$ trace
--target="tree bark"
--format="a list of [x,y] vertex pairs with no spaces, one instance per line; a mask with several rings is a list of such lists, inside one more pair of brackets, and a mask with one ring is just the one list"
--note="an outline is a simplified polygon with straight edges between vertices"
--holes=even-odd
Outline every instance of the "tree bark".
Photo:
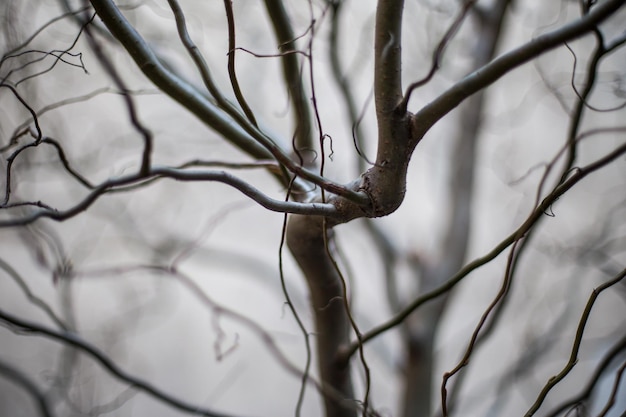
[[354,405],[354,396],[350,373],[349,361],[338,361],[338,350],[349,342],[350,330],[350,321],[345,307],[343,286],[341,279],[329,254],[326,238],[332,239],[332,230],[324,230],[327,226],[326,221],[321,217],[294,215],[289,218],[287,233],[287,243],[290,250],[304,274],[310,291],[311,303],[315,320],[315,331],[318,363],[322,384],[338,394],[345,402],[324,394],[326,417],[345,417],[356,416],[356,409]]

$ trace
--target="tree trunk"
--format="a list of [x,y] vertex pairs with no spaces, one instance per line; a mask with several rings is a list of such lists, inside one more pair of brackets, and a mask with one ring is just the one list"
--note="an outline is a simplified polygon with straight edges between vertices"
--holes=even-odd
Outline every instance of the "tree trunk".
[[287,243],[290,250],[304,274],[308,283],[315,322],[315,334],[320,376],[324,387],[338,395],[324,395],[326,417],[347,417],[356,416],[356,409],[354,405],[354,396],[350,373],[349,361],[338,362],[338,350],[349,342],[350,330],[350,323],[345,306],[343,284],[327,249],[326,238],[332,239],[332,230],[323,231],[328,227],[322,217],[294,215],[289,218],[287,233]]

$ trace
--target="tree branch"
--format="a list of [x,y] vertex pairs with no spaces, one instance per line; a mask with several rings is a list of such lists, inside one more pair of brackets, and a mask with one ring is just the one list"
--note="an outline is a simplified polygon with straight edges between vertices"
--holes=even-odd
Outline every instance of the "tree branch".
[[411,133],[409,114],[398,110],[397,106],[402,98],[401,83],[401,40],[403,1],[395,0],[379,0],[377,6],[375,36],[375,69],[374,86],[377,122],[378,122],[378,145],[375,165],[363,175],[362,189],[368,194],[372,202],[373,210],[367,217],[378,217],[388,215],[397,209],[403,201],[406,190],[406,177],[410,158],[419,139]]
[[413,116],[412,125],[414,134],[420,138],[438,121],[467,98],[490,85],[515,68],[544,53],[564,43],[582,36],[595,28],[599,24],[613,15],[615,11],[624,6],[624,0],[608,0],[598,4],[586,15],[553,31],[547,33],[495,59],[467,76],[420,110]]
[[228,41],[229,45],[228,58],[228,72],[234,94],[244,113],[248,119],[254,126],[258,126],[255,116],[244,97],[239,84],[236,73],[235,57],[236,53],[236,35],[234,15],[232,4],[232,0],[224,0],[225,9],[227,18],[228,30]]
[[51,306],[42,299],[33,293],[19,273],[8,263],[4,259],[0,258],[0,268],[4,270],[14,281],[22,291],[29,301],[36,306],[53,322],[62,330],[67,330],[67,326],[64,322],[54,311]]
[[341,279],[328,253],[325,235],[332,231],[325,231],[326,223],[320,217],[300,216],[292,216],[289,220],[287,231],[287,242],[290,250],[304,274],[310,291],[312,309],[314,314],[318,365],[322,385],[330,387],[340,393],[342,401],[324,395],[325,417],[348,417],[357,415],[354,408],[354,396],[350,371],[350,362],[338,357],[339,348],[349,341],[350,321],[343,300],[344,294]]
[[328,51],[331,70],[331,74],[337,85],[352,129],[351,130],[354,146],[357,153],[358,163],[358,172],[360,173],[366,170],[366,162],[373,165],[368,159],[361,147],[366,138],[362,127],[361,120],[362,116],[357,109],[356,101],[353,90],[348,77],[344,73],[341,63],[342,54],[339,48],[339,34],[341,26],[340,19],[342,12],[342,7],[344,3],[340,1],[326,0],[330,6],[331,20],[331,27],[329,33],[329,47]]
[[118,39],[141,70],[156,86],[195,115],[206,124],[215,130],[237,146],[255,158],[262,159],[271,158],[271,154],[247,134],[244,129],[215,108],[208,98],[191,85],[173,73],[163,65],[145,41],[126,19],[114,3],[110,0],[91,0],[92,5],[103,22],[112,34]]
[[402,89],[401,56],[402,16],[404,4],[404,0],[379,0],[377,5],[376,16],[375,43],[375,102],[378,119],[387,118],[389,113],[394,111],[402,98]]
[[[468,263],[446,282],[435,289],[415,299],[400,312],[385,323],[377,326],[363,335],[361,343],[365,343],[403,322],[406,318],[422,305],[448,292],[470,273],[494,259],[514,242],[522,238],[545,212],[565,193],[588,175],[607,165],[626,153],[626,144],[623,144],[605,156],[586,166],[578,169],[563,183],[557,186],[533,211],[522,225],[487,254]],[[341,352],[342,357],[350,357],[357,351],[359,344],[354,341]]]
[[594,304],[597,299],[602,292],[621,281],[626,275],[626,268],[611,280],[606,282],[593,290],[582,314],[573,344],[569,360],[563,369],[556,375],[551,377],[540,393],[537,399],[525,415],[525,417],[531,417],[538,410],[552,388],[558,384],[571,371],[578,361],[578,354],[584,333],[586,324]]
[[360,205],[366,206],[370,204],[370,200],[366,194],[335,183],[295,163],[274,141],[245,120],[239,124],[228,118],[220,111],[202,94],[189,84],[164,67],[154,53],[143,39],[127,20],[111,0],[90,0],[98,15],[113,34],[123,45],[142,71],[155,85],[198,117],[204,122],[248,154],[258,159],[267,159],[273,157],[286,167],[292,172],[330,192],[339,195]]
[[556,417],[560,415],[569,408],[588,400],[599,383],[604,372],[614,360],[617,357],[626,350],[626,336],[620,339],[605,355],[596,367],[594,372],[584,389],[577,395],[567,400],[555,407],[555,408],[545,415],[547,417]]
[[74,347],[91,357],[98,362],[112,374],[121,380],[157,399],[179,410],[199,415],[210,417],[227,417],[227,414],[222,414],[195,404],[188,403],[171,395],[161,390],[150,383],[132,375],[123,370],[116,364],[103,352],[98,348],[84,340],[74,333],[54,330],[20,318],[4,311],[0,308],[0,320],[11,325],[20,330],[26,332],[46,336],[54,340]]
[[[32,223],[40,218],[49,218],[56,221],[63,221],[75,216],[89,208],[92,204],[104,194],[116,191],[124,191],[123,187],[142,184],[155,178],[169,178],[181,181],[216,181],[232,186],[264,207],[272,211],[287,213],[334,217],[342,218],[342,214],[333,204],[313,202],[309,203],[294,202],[272,199],[245,181],[223,171],[196,171],[165,167],[153,167],[147,175],[138,175],[134,174],[105,181],[91,191],[82,201],[67,209],[62,211],[50,209],[43,209],[21,218],[4,220],[0,221],[0,228],[21,226]],[[27,203],[27,205],[42,206],[41,202]]]
[[81,33],[83,28],[87,36],[88,43],[102,66],[120,92],[126,107],[130,121],[135,130],[143,137],[144,145],[139,173],[146,174],[150,169],[152,157],[153,145],[153,134],[139,119],[133,95],[127,93],[128,89],[112,61],[104,52],[101,45],[96,38],[94,34],[90,29],[91,24],[96,15],[92,14],[88,19],[85,18],[81,28]]
[[295,35],[288,15],[281,0],[265,0],[265,6],[271,21],[275,36],[279,44],[280,56],[285,84],[290,97],[294,110],[295,134],[295,144],[298,149],[314,149],[314,142],[309,103],[303,83],[303,78],[297,54],[291,52],[297,51]]
[[0,360],[0,376],[1,376],[11,381],[25,389],[35,400],[39,409],[40,414],[45,417],[51,417],[55,415],[45,395],[34,382],[26,375],[15,367],[4,361]]
[[[194,63],[202,79],[205,86],[217,103],[219,107],[223,110],[241,126],[245,128],[250,123],[254,124],[247,129],[253,129],[257,127],[253,116],[251,119],[249,115],[244,106],[244,112],[249,117],[247,121],[237,108],[229,101],[224,96],[219,89],[212,76],[208,65],[198,48],[192,40],[188,32],[186,25],[185,16],[177,0],[167,0],[174,15],[180,39]],[[232,54],[229,52],[229,73],[230,71],[230,63]],[[229,33],[230,31],[230,17],[229,19]],[[235,88],[235,83],[232,87]]]

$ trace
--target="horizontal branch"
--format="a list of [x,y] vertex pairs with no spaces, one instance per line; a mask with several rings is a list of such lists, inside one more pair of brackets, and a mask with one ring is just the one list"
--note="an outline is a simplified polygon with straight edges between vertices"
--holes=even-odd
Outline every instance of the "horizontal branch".
[[[245,181],[225,171],[212,171],[188,170],[166,167],[154,167],[145,175],[133,174],[113,179],[109,179],[93,189],[83,200],[72,207],[63,211],[48,209],[38,210],[27,216],[15,219],[0,220],[0,228],[21,226],[32,223],[41,218],[49,218],[56,221],[63,221],[73,217],[89,208],[98,198],[107,193],[124,191],[131,188],[146,186],[148,182],[163,178],[168,178],[176,180],[193,182],[208,181],[220,182],[234,187],[268,210],[284,213],[325,216],[330,217],[340,217],[340,211],[331,203],[306,203],[278,200],[269,197],[256,188]],[[41,201],[31,203],[21,203],[18,205],[29,205],[42,207]]]
[[318,215],[331,217],[338,216],[339,212],[334,205],[327,203],[306,203],[286,201],[273,199],[265,195],[259,190],[243,180],[227,172],[221,171],[215,171],[183,170],[164,167],[156,167],[152,169],[151,174],[163,178],[170,178],[182,181],[214,181],[223,183],[232,186],[264,207],[272,211],[284,213],[312,215]]
[[413,118],[413,125],[414,133],[421,138],[433,125],[467,98],[490,85],[515,68],[564,43],[582,36],[610,17],[625,4],[624,0],[607,0],[597,4],[588,14],[555,30],[542,35],[517,48],[497,58],[465,77],[416,113]]

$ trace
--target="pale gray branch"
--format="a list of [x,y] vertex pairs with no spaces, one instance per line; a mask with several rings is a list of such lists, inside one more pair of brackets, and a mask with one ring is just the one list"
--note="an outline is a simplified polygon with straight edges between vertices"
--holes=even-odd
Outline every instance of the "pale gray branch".
[[159,88],[190,111],[205,123],[248,154],[258,159],[267,159],[273,157],[295,174],[314,183],[327,191],[344,197],[360,205],[370,205],[370,200],[366,194],[333,182],[297,164],[269,137],[248,123],[240,124],[226,116],[205,96],[192,86],[165,67],[140,35],[128,21],[116,6],[112,0],[91,0],[92,5],[109,30],[121,43],[145,75]]
[[[40,209],[27,216],[21,218],[0,220],[0,228],[21,226],[32,223],[40,218],[49,218],[56,221],[63,221],[75,216],[86,210],[98,199],[104,194],[116,191],[125,191],[124,187],[141,186],[156,178],[169,178],[181,181],[212,181],[224,183],[237,189],[250,198],[269,210],[283,213],[302,214],[333,217],[340,217],[339,211],[333,204],[316,202],[306,203],[278,200],[268,197],[259,190],[241,179],[223,171],[210,171],[188,170],[166,167],[155,167],[146,175],[130,175],[107,180],[96,187],[80,202],[65,210],[61,211],[46,208]],[[42,202],[33,202],[31,203],[20,203],[20,205],[42,206]]]
[[255,158],[264,159],[271,158],[271,154],[245,132],[243,128],[219,111],[210,100],[193,86],[166,68],[141,36],[127,20],[112,0],[92,0],[91,3],[99,16],[112,34],[118,39],[144,74],[159,88],[190,111],[206,124],[214,129],[234,144]]
[[73,346],[97,361],[113,375],[123,381],[153,397],[177,409],[190,413],[211,417],[226,417],[227,415],[210,410],[194,404],[188,403],[169,394],[146,381],[134,376],[123,370],[116,364],[111,359],[108,355],[95,346],[89,343],[76,334],[71,332],[57,331],[20,318],[4,311],[0,309],[0,320],[21,331],[44,336],[64,344]]

